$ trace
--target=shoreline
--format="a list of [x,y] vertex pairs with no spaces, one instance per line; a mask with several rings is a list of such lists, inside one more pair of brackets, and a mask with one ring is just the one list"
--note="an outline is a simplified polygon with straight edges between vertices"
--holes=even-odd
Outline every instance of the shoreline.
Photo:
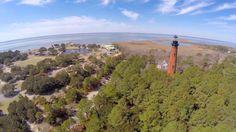
[[[164,40],[172,40],[173,35],[153,34],[148,34],[128,33],[119,33],[115,34],[109,33],[100,34],[100,33],[95,34],[97,33],[92,34],[88,33],[89,34],[77,34],[59,35],[47,36],[30,38],[14,40],[2,42],[0,42],[0,52],[17,49],[23,52],[27,51],[29,49],[36,49],[42,47],[49,47],[53,44],[62,43],[67,43],[69,42],[83,44],[97,44],[101,45],[106,43],[109,44],[118,42],[143,41],[147,41],[160,42]],[[183,36],[180,36],[180,39],[191,41],[193,43],[197,43],[211,45],[219,45],[228,46],[234,48],[236,48],[236,44],[229,42],[208,39],[202,38]]]

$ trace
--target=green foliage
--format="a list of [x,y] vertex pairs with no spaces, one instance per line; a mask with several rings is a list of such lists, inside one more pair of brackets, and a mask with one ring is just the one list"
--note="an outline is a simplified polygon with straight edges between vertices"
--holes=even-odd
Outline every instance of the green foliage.
[[46,104],[47,102],[46,98],[42,96],[38,96],[34,98],[33,99],[34,104],[38,105],[42,105],[42,106]]
[[4,96],[9,97],[13,95],[14,95],[15,86],[12,84],[6,84],[2,87],[1,92],[2,94],[3,92]]
[[11,73],[13,77],[14,75],[14,79],[15,81],[19,80],[23,80],[27,77],[28,73],[28,72],[24,70],[25,69],[17,66],[11,66]]
[[86,91],[89,91],[94,90],[100,85],[99,80],[95,77],[86,77],[83,82],[83,86]]
[[103,66],[103,62],[102,61],[98,59],[94,56],[90,55],[92,56],[89,56],[88,60],[93,64],[99,67],[102,67]]
[[147,59],[144,57],[132,57],[127,60],[122,62],[116,66],[115,70],[112,75],[111,81],[101,89],[99,93],[95,98],[93,107],[91,106],[83,110],[83,106],[90,106],[86,104],[86,100],[81,100],[78,110],[77,116],[88,131],[156,131],[178,131],[226,131],[226,132],[235,130],[236,112],[236,105],[235,101],[236,95],[235,89],[236,81],[236,58],[234,57],[228,58],[220,65],[214,67],[206,71],[196,66],[192,65],[190,59],[185,62],[190,66],[181,74],[177,74],[171,78],[167,76],[165,72],[157,70],[154,65],[148,63]]
[[13,74],[9,73],[1,73],[0,75],[0,79],[3,81],[8,82],[14,78]]
[[117,64],[118,65],[122,59],[122,57],[120,56],[116,57],[112,57],[114,58],[109,57],[108,56],[105,60],[104,66],[103,64],[102,66],[98,73],[97,74],[98,78],[104,77],[108,77],[112,72],[115,68]]
[[22,120],[22,119],[15,115],[8,115],[6,116],[1,116],[0,119],[0,131],[3,132],[29,132],[30,130],[30,128],[26,121],[27,120]]
[[55,130],[53,131],[58,132],[70,132],[70,126],[74,124],[75,122],[71,119],[67,119],[69,120],[65,120],[59,127],[55,128]]
[[12,52],[14,51],[2,52],[0,54],[0,64],[6,64],[7,65],[11,63],[19,60],[23,60],[27,59],[27,54],[21,54],[20,51],[19,51],[15,50],[17,51]]
[[78,58],[79,54],[62,54],[56,57],[56,61],[59,66],[64,67],[74,64],[75,64],[75,61],[79,59]]
[[32,94],[46,94],[50,92],[52,92],[56,89],[61,87],[60,86],[57,81],[53,78],[52,78],[45,76],[31,76],[29,77],[23,82],[22,87],[23,90],[27,90],[27,93]]
[[31,101],[26,97],[20,97],[19,101],[15,101],[11,103],[10,104],[8,108],[8,111],[9,115],[13,115],[18,117],[23,120],[26,120],[32,123],[36,121],[36,117],[35,116],[38,111],[39,111],[37,107],[36,107],[32,101]]
[[84,70],[88,72],[90,75],[96,72],[94,67],[90,65],[86,64],[84,67]]
[[81,123],[85,122],[88,118],[90,107],[91,109],[92,103],[92,102],[86,99],[81,99],[81,101],[79,103],[77,107],[77,116],[79,119]]
[[78,63],[77,65],[73,66],[70,71],[71,71],[70,74],[71,79],[70,84],[71,87],[80,88],[83,84],[84,77],[85,78],[89,76],[89,72],[88,72],[82,68]]
[[65,102],[63,99],[58,99],[54,101],[53,104],[48,104],[48,106],[46,107],[48,107],[46,111],[47,111],[46,121],[50,124],[56,126],[56,125],[60,125],[62,123],[66,120],[68,119],[68,115],[66,110],[64,106],[65,106],[66,103]]
[[40,72],[43,73],[47,73],[53,70],[54,68],[55,70],[56,65],[56,61],[48,58],[46,59],[45,59],[37,63],[37,67]]
[[74,102],[79,102],[82,97],[79,92],[76,88],[69,88],[66,92],[65,99],[68,104],[70,104]]
[[55,56],[59,53],[58,52],[55,48],[51,47],[47,49],[49,50],[48,51],[49,53],[47,54]]
[[39,48],[38,52],[39,51],[41,55],[48,50],[47,49],[46,47],[43,47]]
[[64,70],[56,74],[55,79],[63,86],[65,86],[69,84],[70,82],[70,77],[68,73]]
[[61,109],[51,108],[49,112],[47,118],[46,116],[46,120],[49,124],[54,125],[58,125],[62,123],[63,121],[67,119],[67,114],[65,109]]
[[98,115],[94,112],[95,113],[92,113],[89,120],[86,124],[86,131],[89,132],[93,132],[100,131],[102,127],[102,123],[99,119]]
[[25,72],[30,75],[32,76],[38,74],[40,71],[38,67],[33,65],[28,65],[24,68],[24,72]]
[[66,46],[63,42],[60,46],[60,48],[58,50],[62,52],[64,52],[66,50]]

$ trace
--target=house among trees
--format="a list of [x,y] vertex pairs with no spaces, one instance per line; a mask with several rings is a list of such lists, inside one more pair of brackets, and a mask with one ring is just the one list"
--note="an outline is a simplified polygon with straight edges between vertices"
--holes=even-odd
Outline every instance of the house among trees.
[[158,69],[166,71],[168,67],[168,64],[166,60],[163,60],[163,61],[157,64],[157,67]]

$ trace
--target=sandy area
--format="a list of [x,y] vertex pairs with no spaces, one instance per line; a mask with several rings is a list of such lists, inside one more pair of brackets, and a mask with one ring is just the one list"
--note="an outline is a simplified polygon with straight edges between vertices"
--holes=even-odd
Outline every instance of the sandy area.
[[63,68],[62,68],[55,70],[54,70],[50,73],[49,77],[55,77],[57,73],[61,72],[62,71],[67,69],[67,67]]
[[98,91],[92,91],[91,93],[90,91],[86,97],[89,99],[87,100],[92,100],[94,96],[95,97],[98,93]]
[[7,66],[4,65],[3,70],[4,73],[11,73],[11,68]]

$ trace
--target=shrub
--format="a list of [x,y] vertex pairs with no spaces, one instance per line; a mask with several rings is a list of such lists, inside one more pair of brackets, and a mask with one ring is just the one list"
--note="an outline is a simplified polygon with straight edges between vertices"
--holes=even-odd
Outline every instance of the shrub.
[[29,77],[23,82],[22,87],[23,90],[27,90],[27,93],[32,94],[47,94],[54,91],[55,89],[60,88],[60,86],[58,82],[53,78],[45,76],[31,76]]

